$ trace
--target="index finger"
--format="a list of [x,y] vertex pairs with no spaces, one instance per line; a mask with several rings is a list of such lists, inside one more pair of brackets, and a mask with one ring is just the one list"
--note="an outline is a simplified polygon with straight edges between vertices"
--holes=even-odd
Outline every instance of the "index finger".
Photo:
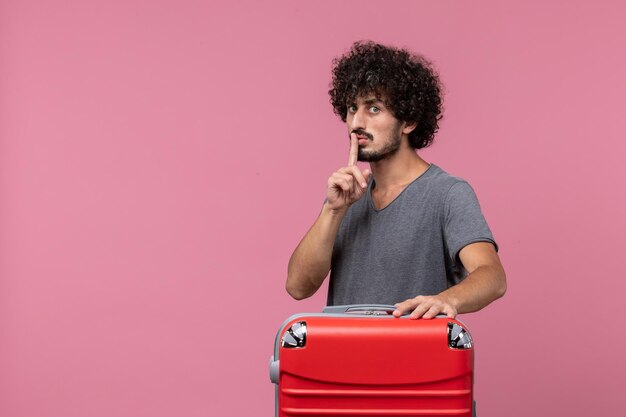
[[355,134],[353,132],[350,136],[350,151],[349,155],[348,166],[355,166],[357,162],[358,156],[358,140]]

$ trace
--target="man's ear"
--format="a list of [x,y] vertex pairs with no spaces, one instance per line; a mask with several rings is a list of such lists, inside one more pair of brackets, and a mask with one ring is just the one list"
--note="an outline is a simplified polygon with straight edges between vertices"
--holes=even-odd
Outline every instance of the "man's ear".
[[413,121],[411,122],[403,122],[404,124],[402,131],[403,134],[407,134],[407,135],[413,131],[416,127],[417,126],[417,122]]

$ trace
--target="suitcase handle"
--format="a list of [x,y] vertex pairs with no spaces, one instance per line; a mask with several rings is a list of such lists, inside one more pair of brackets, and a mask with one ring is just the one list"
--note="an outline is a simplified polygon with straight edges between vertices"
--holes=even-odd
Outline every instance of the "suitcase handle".
[[356,305],[349,305],[331,306],[327,306],[323,309],[323,313],[332,314],[346,314],[369,315],[379,316],[384,315],[391,315],[396,309],[396,307],[392,305],[368,304],[360,304]]

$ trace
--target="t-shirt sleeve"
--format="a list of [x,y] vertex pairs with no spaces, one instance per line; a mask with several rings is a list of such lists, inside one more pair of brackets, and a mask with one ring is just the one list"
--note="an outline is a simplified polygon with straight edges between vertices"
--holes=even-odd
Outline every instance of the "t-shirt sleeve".
[[461,181],[454,184],[448,192],[444,206],[444,237],[449,257],[448,261],[457,268],[462,268],[458,255],[461,249],[469,244],[482,241],[492,243],[497,251],[498,247],[483,215],[477,198],[474,191],[470,185],[465,181]]

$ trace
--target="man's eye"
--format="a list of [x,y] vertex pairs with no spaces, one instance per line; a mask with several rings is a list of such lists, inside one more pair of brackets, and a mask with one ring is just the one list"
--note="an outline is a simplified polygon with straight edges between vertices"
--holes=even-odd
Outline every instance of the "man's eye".
[[351,113],[353,113],[357,111],[356,106],[352,105],[353,106],[348,106],[348,111]]
[[370,107],[370,109],[371,113],[376,113],[380,112],[380,109],[378,107],[374,106]]

